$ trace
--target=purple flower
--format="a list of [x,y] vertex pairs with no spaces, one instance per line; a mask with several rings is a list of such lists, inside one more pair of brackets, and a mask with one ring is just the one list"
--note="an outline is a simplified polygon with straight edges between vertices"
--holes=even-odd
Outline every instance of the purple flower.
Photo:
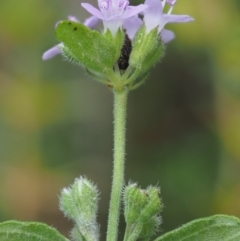
[[124,21],[134,16],[136,16],[141,12],[145,10],[146,10],[147,6],[145,4],[141,4],[137,6],[129,6],[129,0],[98,0],[99,10],[88,3],[81,3],[82,7],[86,9],[89,13],[103,21],[104,29],[109,29],[114,35],[117,31],[117,30],[123,26]]
[[133,39],[136,33],[142,24],[143,22],[139,17],[135,16],[130,18],[129,18],[124,21],[123,26],[123,27],[126,31],[126,33],[131,40]]
[[[168,23],[180,23],[189,22],[194,20],[193,18],[187,15],[175,15],[171,14],[171,13],[176,2],[176,0],[146,0],[145,3],[148,7],[144,12],[144,21],[147,31],[148,32],[149,32],[153,29],[158,26],[158,32],[159,32],[164,43],[166,43],[170,41],[174,38],[174,34],[172,31],[166,30],[165,31],[164,26]],[[166,4],[170,5],[170,7],[167,13],[164,13],[164,8]]]
[[[60,46],[63,44],[61,43],[57,45],[44,52],[43,56],[42,54],[42,59],[45,60],[51,59],[52,58],[61,53],[61,52],[58,46]],[[94,16],[92,16],[85,20],[85,22],[83,24],[88,27],[90,28],[94,28],[98,22],[100,20]],[[74,16],[68,16],[68,19],[72,21],[79,22],[81,22]]]

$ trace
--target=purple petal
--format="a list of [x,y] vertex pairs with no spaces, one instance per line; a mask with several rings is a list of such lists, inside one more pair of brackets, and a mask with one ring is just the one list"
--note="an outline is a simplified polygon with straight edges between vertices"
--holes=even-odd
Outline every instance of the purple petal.
[[145,3],[148,7],[144,12],[144,22],[146,26],[146,28],[148,32],[150,31],[157,26],[162,22],[163,14],[162,2],[158,0],[146,0]]
[[88,18],[84,21],[84,25],[92,29],[93,28],[96,26],[99,21],[99,17],[98,19],[96,16],[92,16]]
[[131,40],[133,39],[137,31],[140,27],[142,24],[142,20],[138,17],[134,16],[136,17],[129,18],[125,20],[123,24],[123,28],[126,29],[126,32],[128,36]]
[[168,14],[164,14],[164,23],[165,23],[164,25],[168,23],[180,23],[193,21],[195,20],[191,17],[187,15],[176,15]]
[[115,35],[118,29],[121,28],[123,20],[120,18],[115,17],[110,20],[103,20],[104,29],[107,30],[105,29],[109,29],[113,35]]
[[104,17],[102,13],[96,8],[90,4],[88,3],[81,3],[81,6],[85,9],[91,14],[96,17],[100,19],[104,19]]
[[68,18],[71,22],[72,21],[80,23],[80,22],[75,16],[69,15]]
[[[163,9],[162,2],[159,0],[146,0],[145,3],[145,4],[149,6],[145,11],[144,14],[144,22],[146,26],[148,32],[150,31],[157,26],[159,26],[158,30],[159,30],[160,33],[164,27],[167,23],[180,23],[187,22],[195,20],[194,19],[187,15],[179,15],[165,14],[163,13]],[[168,3],[174,4],[176,2],[172,1],[168,1]]]
[[43,60],[47,60],[52,58],[57,55],[61,53],[61,52],[57,46],[55,46],[45,52],[44,53],[42,56],[42,58]]
[[144,4],[148,6],[147,11],[146,9],[145,13],[150,13],[157,16],[157,15],[161,14],[159,15],[163,15],[163,11],[162,2],[158,0],[145,0],[145,3]]
[[175,35],[172,31],[164,29],[161,31],[161,38],[164,44],[165,42],[165,44],[171,41],[175,38]]
[[137,16],[138,14],[142,12],[146,9],[147,9],[148,6],[144,4],[141,4],[137,6],[128,6],[126,10],[122,13],[117,14],[109,16],[110,17],[106,17],[105,16],[104,21],[119,20],[122,20],[133,17],[133,16]]
[[122,18],[125,19],[135,16],[141,12],[142,12],[148,8],[149,7],[145,4],[141,4],[137,6],[129,6],[124,13],[123,12]]

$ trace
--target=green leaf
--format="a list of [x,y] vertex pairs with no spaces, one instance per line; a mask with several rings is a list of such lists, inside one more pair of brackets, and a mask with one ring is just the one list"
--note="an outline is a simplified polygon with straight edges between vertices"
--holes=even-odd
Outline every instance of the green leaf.
[[8,221],[7,221],[7,222],[0,223],[0,240],[3,241],[68,241],[68,239],[63,236],[55,229],[43,223],[31,222]]
[[98,32],[90,29],[83,25],[79,23],[66,20],[59,23],[56,29],[56,38],[64,44],[59,46],[63,52],[70,60],[76,61],[84,66],[89,69],[102,74],[108,74],[109,72],[113,72],[113,67],[115,60],[116,49],[112,43],[102,35]]
[[223,215],[216,215],[206,218],[198,219],[188,223],[177,229],[167,233],[160,237],[155,240],[156,241],[240,241],[240,219],[231,216]]

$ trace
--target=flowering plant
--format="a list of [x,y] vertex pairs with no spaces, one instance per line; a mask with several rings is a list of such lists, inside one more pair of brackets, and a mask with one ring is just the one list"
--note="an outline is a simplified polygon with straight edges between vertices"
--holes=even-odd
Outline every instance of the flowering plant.
[[[137,6],[130,6],[128,0],[98,0],[99,10],[88,3],[81,4],[91,15],[83,24],[75,17],[69,15],[68,20],[59,22],[56,27],[56,36],[60,43],[48,50],[43,55],[44,61],[60,54],[70,61],[81,65],[91,77],[107,86],[114,93],[114,148],[113,179],[109,213],[108,227],[106,241],[117,241],[120,210],[121,203],[123,203],[126,226],[124,241],[149,240],[158,232],[161,222],[160,213],[163,205],[160,198],[160,188],[156,186],[150,186],[142,190],[136,183],[130,182],[125,186],[124,181],[125,139],[127,96],[130,91],[140,86],[147,78],[151,69],[163,56],[166,43],[174,39],[174,33],[164,28],[169,23],[181,23],[193,21],[193,18],[187,15],[177,15],[171,14],[177,0],[148,0]],[[63,189],[60,196],[60,208],[67,217],[73,220],[74,226],[71,232],[71,240],[78,241],[98,241],[100,237],[100,230],[96,219],[98,206],[99,192],[97,188],[91,181],[84,177],[76,178],[72,186]],[[158,237],[154,241],[176,241],[181,240],[190,241],[199,241],[240,240],[240,219],[223,215],[216,215],[211,217],[195,220],[175,230]],[[13,241],[67,241],[68,239],[59,234],[55,229],[44,224],[33,222],[25,222],[9,221],[0,224],[0,240]],[[103,24],[103,31],[99,32],[93,29],[100,20]]]
[[[132,90],[142,84],[146,79],[151,68],[160,60],[164,53],[164,45],[174,38],[174,32],[164,29],[166,23],[180,23],[194,21],[189,15],[175,15],[171,14],[176,1],[170,0],[146,0],[145,3],[137,6],[130,6],[128,0],[98,0],[99,10],[88,3],[81,4],[92,16],[82,24],[75,17],[70,16],[68,21],[59,22],[56,28],[56,35],[60,43],[47,51],[43,54],[43,59],[46,60],[53,57],[57,54],[61,53],[68,59],[85,67],[87,72],[95,79],[107,85],[115,90],[125,89]],[[103,31],[100,33],[91,29],[95,27],[100,19],[103,23]],[[167,13],[163,12],[165,7],[169,7]]]

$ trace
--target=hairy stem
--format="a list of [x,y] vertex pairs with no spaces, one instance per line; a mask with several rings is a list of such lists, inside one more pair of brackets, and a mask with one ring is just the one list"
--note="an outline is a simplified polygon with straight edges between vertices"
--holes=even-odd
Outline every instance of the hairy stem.
[[125,141],[126,119],[127,95],[127,90],[123,90],[119,91],[114,91],[114,153],[113,174],[113,178],[111,196],[110,203],[108,224],[107,235],[107,241],[115,241],[117,240],[120,209],[121,202],[122,190],[124,183],[124,170],[125,148]]

